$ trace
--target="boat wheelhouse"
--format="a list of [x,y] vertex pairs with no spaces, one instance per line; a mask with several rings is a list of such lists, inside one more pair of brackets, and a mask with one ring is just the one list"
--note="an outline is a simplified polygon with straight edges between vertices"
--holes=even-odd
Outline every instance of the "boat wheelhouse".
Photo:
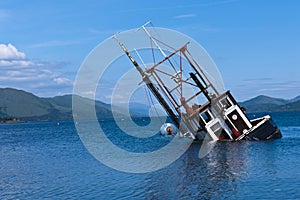
[[138,30],[143,30],[154,48],[161,56],[159,60],[155,59],[154,63],[150,66],[145,65],[141,55],[135,50],[134,54],[138,56],[139,62],[133,56],[132,52],[129,52],[124,44],[120,41],[116,34],[114,37],[124,52],[141,76],[143,81],[170,117],[174,124],[178,128],[180,136],[189,136],[196,140],[208,139],[214,141],[264,140],[275,139],[282,137],[280,130],[274,123],[269,115],[259,118],[251,120],[247,116],[243,107],[241,107],[229,91],[220,91],[212,77],[199,63],[199,59],[194,57],[189,49],[190,41],[185,41],[180,48],[174,48],[152,35],[145,25]]

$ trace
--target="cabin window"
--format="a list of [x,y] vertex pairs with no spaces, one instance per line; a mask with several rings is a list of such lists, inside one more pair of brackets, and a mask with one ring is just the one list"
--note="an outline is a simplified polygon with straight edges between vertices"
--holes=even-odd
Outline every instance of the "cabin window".
[[202,113],[201,112],[201,117],[205,123],[207,123],[211,121],[212,120],[212,116],[210,112],[208,110],[206,111]]
[[228,108],[232,106],[232,104],[230,100],[229,100],[227,96],[225,99],[224,97],[221,101],[220,99],[220,102],[223,108],[227,109]]

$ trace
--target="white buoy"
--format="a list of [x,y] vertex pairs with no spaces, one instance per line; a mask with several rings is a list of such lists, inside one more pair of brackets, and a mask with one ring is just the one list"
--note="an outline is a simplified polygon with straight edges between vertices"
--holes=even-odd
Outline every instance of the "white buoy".
[[178,130],[176,126],[174,124],[170,123],[165,123],[161,126],[160,130],[160,134],[163,135],[167,136],[168,135],[176,135]]

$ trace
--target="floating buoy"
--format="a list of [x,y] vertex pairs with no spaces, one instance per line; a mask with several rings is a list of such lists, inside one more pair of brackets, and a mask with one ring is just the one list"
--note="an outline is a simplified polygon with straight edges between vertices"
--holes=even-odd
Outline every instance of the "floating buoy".
[[170,123],[165,123],[161,126],[160,130],[160,134],[163,135],[176,135],[178,130],[176,126],[174,124]]

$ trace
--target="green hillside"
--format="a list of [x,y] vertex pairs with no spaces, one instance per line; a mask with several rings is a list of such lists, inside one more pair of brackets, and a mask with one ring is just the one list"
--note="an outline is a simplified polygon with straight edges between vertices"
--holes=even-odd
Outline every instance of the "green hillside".
[[[67,95],[50,98],[41,98],[34,95],[28,92],[20,90],[9,88],[0,88],[0,117],[15,118],[25,120],[65,120],[73,118],[72,109],[72,95]],[[99,101],[96,101],[95,104],[96,113],[99,118],[107,118],[111,117],[110,105],[103,103]],[[93,106],[94,101],[90,99],[78,96],[74,96],[74,98],[78,103],[83,110],[87,108],[86,106]]]
[[294,102],[283,105],[278,107],[277,109],[279,109],[276,111],[300,111],[300,100],[296,101],[294,101]]
[[[74,112],[76,116],[79,112],[82,119],[89,119],[92,115],[86,111],[91,110],[95,108],[96,114],[99,119],[110,118],[112,117],[111,106],[99,101],[94,102],[93,100],[75,95],[76,96],[70,95],[58,96],[51,98],[40,98],[28,92],[11,88],[0,88],[0,121],[4,121],[16,119],[21,120],[31,120],[35,121],[48,120],[69,120],[73,119],[72,105],[72,101],[77,102],[78,113]],[[300,103],[299,96],[290,100],[275,98],[262,95],[241,103],[239,104],[246,108],[247,112],[273,112],[296,111],[300,111]],[[132,104],[130,108],[132,116],[148,115],[148,108],[144,105]],[[120,108],[117,114],[116,112],[117,117],[124,117],[124,108]]]
[[30,93],[20,90],[18,90],[10,88],[3,88],[5,89],[0,89],[0,108],[1,114],[7,116],[11,116],[20,118],[27,117],[40,116],[45,115],[49,113],[49,111],[53,109],[53,106],[48,102],[44,99],[42,99]]
[[300,99],[299,101],[297,97],[291,100],[287,100],[278,98],[274,98],[262,95],[261,95],[254,98],[240,103],[240,105],[246,108],[247,112],[275,112],[294,111],[300,111]]
[[296,97],[292,99],[291,98],[291,102],[295,102],[300,100],[300,95]]

